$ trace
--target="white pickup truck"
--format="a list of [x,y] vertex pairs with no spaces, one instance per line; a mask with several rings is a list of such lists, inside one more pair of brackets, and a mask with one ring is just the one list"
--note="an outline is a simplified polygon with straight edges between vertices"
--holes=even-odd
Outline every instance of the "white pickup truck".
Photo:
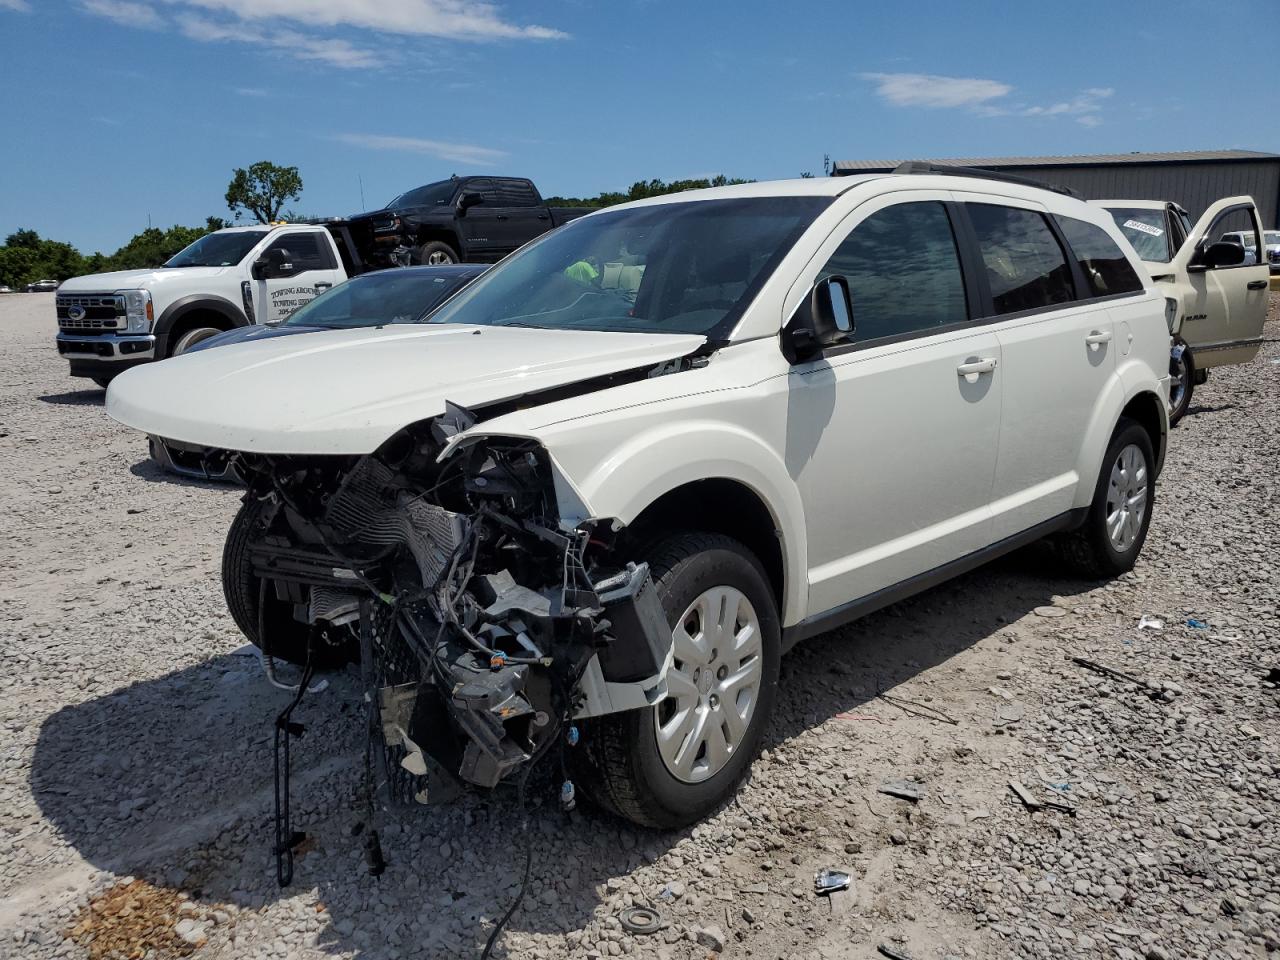
[[167,261],[162,267],[88,275],[69,279],[57,289],[58,352],[70,362],[70,375],[90,378],[104,388],[118,373],[132,366],[181,354],[197,343],[217,333],[250,324],[280,321],[325,289],[347,279],[351,264],[337,238],[325,225],[281,224],[228,228],[205,235]]

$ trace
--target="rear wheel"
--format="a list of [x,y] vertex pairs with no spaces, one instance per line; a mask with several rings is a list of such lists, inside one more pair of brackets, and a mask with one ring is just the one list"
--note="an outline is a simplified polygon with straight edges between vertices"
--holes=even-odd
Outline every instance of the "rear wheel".
[[[265,631],[269,652],[273,657],[300,665],[306,664],[308,639],[311,628],[293,617],[291,604],[278,599],[271,584],[263,591],[263,581],[253,572],[249,546],[264,534],[270,517],[269,506],[261,500],[245,500],[232,523],[224,548],[222,571],[224,594],[229,611],[243,635],[256,647],[264,649],[259,626]],[[316,637],[311,658],[318,669],[339,666],[351,659],[350,646],[327,643]],[[259,603],[265,599],[265,607]]]
[[442,265],[455,264],[459,262],[458,254],[446,243],[435,241],[422,244],[416,251],[416,259],[418,264],[425,265]]
[[1059,538],[1059,548],[1064,557],[1076,571],[1092,577],[1101,578],[1116,576],[1132,569],[1145,541],[1154,503],[1155,457],[1150,437],[1141,425],[1127,418],[1120,419],[1104,457],[1089,512],[1081,528]]
[[738,542],[722,535],[694,533],[670,537],[653,548],[648,557],[656,587],[672,627],[675,647],[673,668],[668,673],[668,697],[654,707],[602,717],[585,725],[582,751],[577,758],[585,789],[599,804],[615,814],[642,825],[670,829],[688,825],[711,813],[735,792],[757,750],[774,705],[780,653],[780,624],[772,591],[758,561]]
[[1170,357],[1170,408],[1169,422],[1171,427],[1184,416],[1189,407],[1195,384],[1204,380],[1197,380],[1197,372],[1191,349],[1179,338],[1174,344],[1183,348],[1178,358]]

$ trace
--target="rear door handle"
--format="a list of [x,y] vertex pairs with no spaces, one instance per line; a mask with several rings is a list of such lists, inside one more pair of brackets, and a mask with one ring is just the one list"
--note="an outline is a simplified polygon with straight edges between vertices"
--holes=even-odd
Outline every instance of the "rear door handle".
[[496,217],[497,220],[507,220],[509,216],[502,214],[497,214]]
[[1247,287],[1248,290],[1258,290],[1265,289],[1268,285],[1268,281],[1264,280],[1257,280],[1248,282]]
[[1093,331],[1085,337],[1085,343],[1093,347],[1108,343],[1112,340],[1113,336],[1112,332],[1108,331]]
[[975,360],[969,360],[957,366],[957,375],[965,377],[968,382],[976,382],[980,375],[992,373],[997,367],[997,358],[980,358]]

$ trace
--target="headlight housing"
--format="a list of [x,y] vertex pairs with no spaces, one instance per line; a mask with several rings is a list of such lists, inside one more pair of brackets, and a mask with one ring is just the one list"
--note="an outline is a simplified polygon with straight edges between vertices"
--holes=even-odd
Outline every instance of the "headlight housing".
[[150,331],[154,320],[154,311],[151,293],[147,290],[128,290],[121,292],[125,300],[127,323],[126,330],[130,333],[146,333]]

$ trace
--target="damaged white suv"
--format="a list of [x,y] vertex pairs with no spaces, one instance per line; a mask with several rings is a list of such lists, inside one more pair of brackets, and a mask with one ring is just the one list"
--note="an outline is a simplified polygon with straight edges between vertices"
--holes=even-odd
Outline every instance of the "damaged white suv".
[[395,777],[413,777],[415,794],[449,779],[483,787],[521,780],[540,758],[563,751],[578,783],[600,804],[637,823],[672,828],[701,818],[732,794],[756,751],[778,693],[779,658],[786,648],[1036,539],[1055,534],[1072,563],[1102,577],[1132,568],[1146,535],[1167,434],[1169,333],[1164,300],[1105,211],[1043,188],[952,172],[760,183],[679,194],[603,210],[543,236],[490,271],[425,322],[234,345],[129,370],[110,385],[110,416],[151,435],[230,452],[249,488],[227,542],[223,572],[229,608],[246,636],[275,655],[313,664],[360,654]]

